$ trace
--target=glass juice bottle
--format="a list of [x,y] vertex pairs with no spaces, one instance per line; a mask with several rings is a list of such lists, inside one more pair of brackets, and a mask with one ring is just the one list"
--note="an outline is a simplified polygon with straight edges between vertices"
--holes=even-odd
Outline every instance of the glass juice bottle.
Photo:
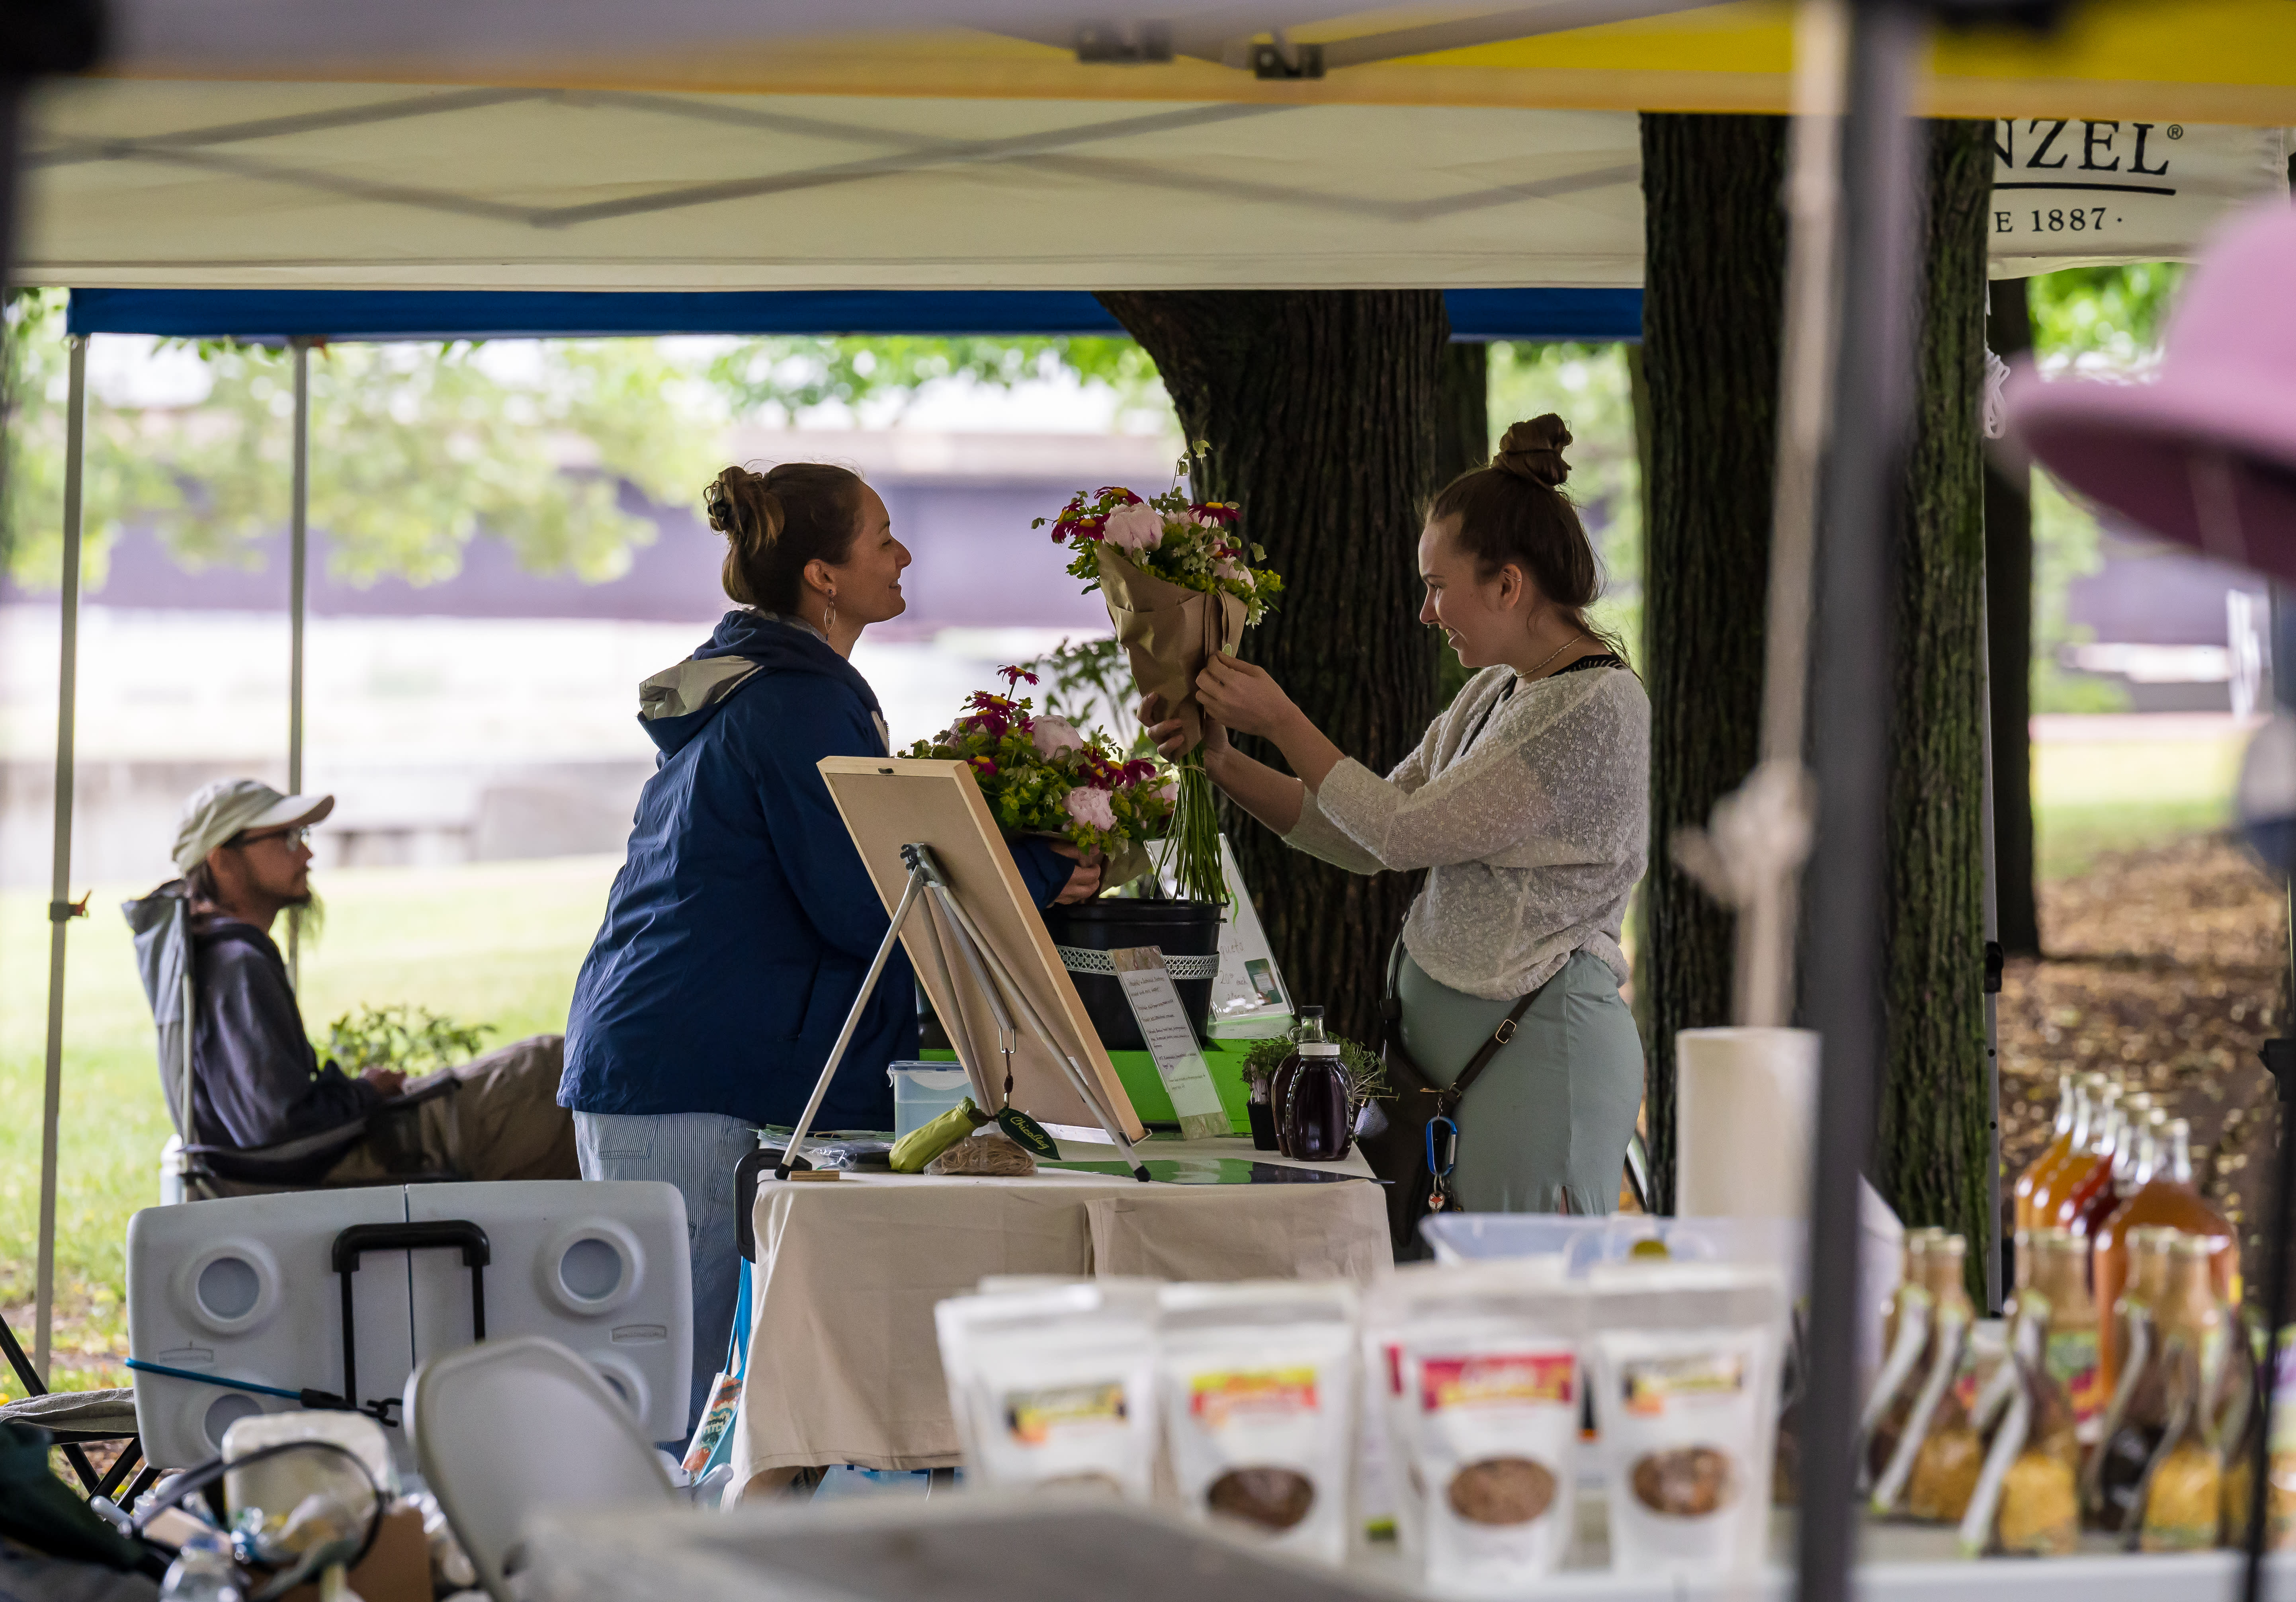
[[2215,1545],[2221,1515],[2221,1461],[2216,1450],[2211,1408],[2231,1322],[2213,1287],[2210,1243],[2202,1237],[2178,1233],[2170,1243],[2169,1285],[2156,1320],[2161,1335],[2161,1361],[2168,1418],[2145,1483],[2140,1548],[2144,1551],[2201,1550]]
[[2131,1128],[2126,1105],[2115,1105],[2107,1114],[2100,1162],[2068,1196],[2062,1205],[2063,1225],[2086,1244],[2122,1201],[2115,1187],[2116,1175],[2125,1180],[2130,1171]]
[[2099,1356],[2099,1317],[2088,1287],[2086,1242],[2062,1228],[2037,1232],[2036,1289],[2047,1299],[2047,1326],[2042,1346],[2042,1368],[2062,1389],[2072,1410],[2076,1439],[2086,1444],[2095,1440],[2107,1394],[2102,1385]]
[[[2209,1243],[2212,1286],[2219,1300],[2237,1306],[2241,1283],[2238,1237],[2222,1213],[2201,1195],[2194,1179],[2187,1121],[2173,1119],[2165,1124],[2165,1139],[2157,1143],[2154,1167],[2148,1181],[2109,1216],[2096,1234],[2094,1249],[2096,1300],[2103,1306],[2113,1305],[2129,1273],[2128,1233],[2144,1226],[2167,1227],[2200,1238]],[[2109,1373],[2117,1368],[2108,1333],[2106,1358]]]
[[2021,1232],[2035,1227],[2030,1207],[2036,1181],[2044,1171],[2062,1160],[2070,1147],[2077,1103],[2080,1092],[2079,1081],[2073,1073],[2065,1072],[2059,1075],[2059,1097],[2055,1111],[2053,1138],[2044,1149],[2018,1176],[2013,1188],[2013,1213],[2014,1228]]
[[2081,1208],[2094,1198],[2099,1186],[2109,1187],[2111,1164],[2117,1131],[2120,1088],[2109,1082],[2092,1092],[2086,1138],[2078,1141],[2066,1162],[2052,1176],[2046,1202],[2036,1213],[2040,1227],[2072,1228],[2079,1220]]
[[1336,1161],[1345,1155],[1353,1139],[1346,1081],[1339,1046],[1325,1036],[1321,1007],[1303,1009],[1291,1053],[1279,1066],[1270,1086],[1278,1149],[1285,1156],[1306,1161]]
[[2045,1154],[2044,1162],[2038,1166],[2030,1200],[2029,1228],[2054,1225],[2054,1204],[2062,1198],[2062,1178],[2078,1167],[2095,1134],[2103,1095],[2110,1082],[2103,1073],[2093,1072],[2080,1075],[2076,1083],[2074,1121],[2062,1150],[2051,1159]]

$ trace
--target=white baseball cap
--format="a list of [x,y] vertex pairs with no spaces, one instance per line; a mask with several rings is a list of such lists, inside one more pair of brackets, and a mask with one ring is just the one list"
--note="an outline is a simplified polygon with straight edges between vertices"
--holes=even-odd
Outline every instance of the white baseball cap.
[[180,872],[188,873],[213,850],[243,832],[277,827],[307,826],[324,819],[336,803],[332,795],[287,795],[251,777],[216,781],[188,797],[181,810],[172,859]]

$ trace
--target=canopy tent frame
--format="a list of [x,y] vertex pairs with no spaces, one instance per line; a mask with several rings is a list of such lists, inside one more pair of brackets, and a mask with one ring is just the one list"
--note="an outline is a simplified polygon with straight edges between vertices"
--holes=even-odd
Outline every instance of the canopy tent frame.
[[[50,908],[51,932],[45,1043],[34,1321],[34,1368],[47,1379],[53,1342],[60,1122],[69,922],[86,908],[68,900],[75,804],[76,691],[84,527],[87,341],[97,332],[243,338],[286,344],[293,372],[289,593],[288,793],[300,793],[305,767],[312,346],[328,340],[434,341],[532,335],[563,319],[555,337],[628,337],[652,332],[732,332],[815,321],[829,333],[858,317],[879,332],[940,332],[934,323],[951,320],[968,332],[1085,328],[1096,334],[1121,334],[1121,325],[1088,296],[1060,293],[882,292],[862,295],[775,292],[652,295],[533,292],[113,291],[75,293],[67,317],[69,363]],[[1640,322],[1639,290],[1453,291],[1464,313],[1483,328],[1530,325],[1547,304],[1578,337],[1618,339],[1622,315]],[[299,912],[290,909],[287,954],[291,982],[299,986]],[[351,334],[327,333],[328,317],[344,318]],[[1086,302],[1101,321],[1096,327],[1078,302]]]

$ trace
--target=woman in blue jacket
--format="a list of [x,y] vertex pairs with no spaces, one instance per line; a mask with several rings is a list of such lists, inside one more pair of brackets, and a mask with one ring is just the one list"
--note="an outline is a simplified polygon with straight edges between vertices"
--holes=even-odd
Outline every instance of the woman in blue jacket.
[[[739,1279],[734,1187],[735,1166],[757,1144],[758,1125],[795,1123],[888,926],[888,917],[815,765],[825,755],[885,756],[889,735],[875,694],[848,660],[864,628],[905,611],[900,576],[910,561],[880,497],[851,472],[823,464],[786,464],[762,474],[729,466],[705,492],[711,525],[728,538],[723,587],[737,604],[694,655],[640,686],[641,723],[661,753],[640,799],[627,859],[574,990],[559,1101],[574,1112],[580,1170],[586,1179],[667,1179],[685,1195],[695,1308],[692,1402],[696,1417],[728,1340]],[[820,1129],[889,1130],[893,1112],[887,1064],[916,1055],[918,1031],[913,974],[898,949],[887,965],[816,1121]],[[1097,891],[1099,872],[1064,846],[1018,841],[1015,859],[1040,904],[1080,900]]]

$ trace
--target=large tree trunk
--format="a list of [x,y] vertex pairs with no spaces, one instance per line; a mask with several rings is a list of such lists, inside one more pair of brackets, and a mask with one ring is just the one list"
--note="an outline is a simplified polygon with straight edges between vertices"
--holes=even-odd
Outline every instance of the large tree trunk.
[[1874,1181],[1908,1224],[1942,1226],[1968,1236],[1971,1286],[1980,1286],[1986,1229],[1988,1100],[1982,1010],[1981,733],[1986,710],[1979,664],[1985,547],[1981,420],[1987,216],[1993,164],[1991,125],[1975,120],[1929,124],[1930,200],[1918,296],[1917,398],[1906,519],[1897,567],[1896,702],[1891,719],[1885,999],[1889,1051],[1874,1152]]
[[[2030,761],[2033,552],[2031,533],[2030,470],[1988,460],[1984,469],[1985,581],[1992,746],[1996,881],[2000,944],[2008,956],[2039,956]],[[1986,341],[1997,356],[2013,362],[2031,349],[2031,326],[2025,280],[1997,280],[1991,283]]]
[[[1300,706],[1344,752],[1382,774],[1417,743],[1435,712],[1436,638],[1419,623],[1415,538],[1437,471],[1440,371],[1449,328],[1439,292],[1172,292],[1103,293],[1102,300],[1154,359],[1189,439],[1210,441],[1210,473],[1220,494],[1243,503],[1243,528],[1284,579],[1281,606],[1247,637],[1242,654],[1267,669]],[[1266,829],[1231,809],[1226,819],[1242,869],[1296,1001],[1322,1005],[1341,1034],[1372,1042],[1389,947],[1399,930],[1414,886],[1407,875],[1352,875],[1291,850]]]
[[1781,203],[1785,125],[1781,118],[1644,113],[1641,119],[1647,243],[1642,361],[1648,410],[1645,457],[1644,677],[1652,707],[1650,787],[1651,866],[1643,890],[1646,945],[1637,999],[1647,1018],[1648,1077],[1644,1111],[1656,1211],[1671,1212],[1676,1182],[1674,1035],[1680,1030],[1731,1023],[1732,917],[1668,859],[1669,842],[1677,829],[1705,826],[1715,801],[1741,782],[1758,760],[1786,240]]

